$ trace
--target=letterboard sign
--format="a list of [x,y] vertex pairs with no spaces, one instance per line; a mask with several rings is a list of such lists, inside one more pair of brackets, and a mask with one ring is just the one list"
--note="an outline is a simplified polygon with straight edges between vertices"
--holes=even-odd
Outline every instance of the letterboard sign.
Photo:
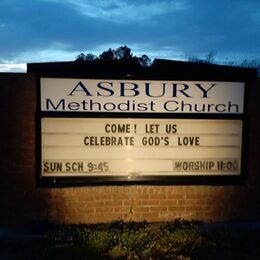
[[39,97],[40,103],[39,110],[40,153],[39,164],[40,180],[61,183],[126,182],[160,182],[191,183],[195,181],[203,183],[213,180],[219,180],[240,178],[243,174],[243,164],[242,160],[244,127],[244,96],[245,82],[199,81],[132,80],[47,78],[40,78]]

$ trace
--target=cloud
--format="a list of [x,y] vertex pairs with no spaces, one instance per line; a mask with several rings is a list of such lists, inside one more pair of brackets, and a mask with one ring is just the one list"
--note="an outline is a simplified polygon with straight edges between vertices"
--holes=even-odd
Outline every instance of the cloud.
[[99,54],[109,48],[116,48],[122,45],[129,45],[135,55],[146,54],[150,57],[184,59],[190,56],[205,57],[211,51],[216,51],[218,59],[260,59],[260,38],[259,34],[260,12],[260,2],[252,0],[232,0],[228,1],[220,0],[179,0],[175,1],[157,0],[75,0],[0,0],[0,63],[8,62],[17,63],[68,60],[73,60],[80,52]]
[[26,69],[27,67],[25,63],[23,64],[1,64],[0,62],[0,72],[26,72]]
[[[79,16],[77,12],[70,9],[64,5],[52,3],[48,5],[38,1],[34,2],[29,1],[24,4],[17,3],[17,4],[13,9],[9,3],[4,6],[0,3],[0,22],[6,25],[4,28],[0,28],[1,37],[0,46],[0,59],[14,59],[22,53],[31,51],[32,54],[43,49],[51,49],[62,50],[64,51],[81,49],[85,44],[85,47],[94,45],[96,41],[99,38],[96,32],[101,25],[100,23],[96,23],[91,20],[82,19],[82,16]],[[97,39],[93,39],[95,35]],[[37,57],[30,57],[34,59]]]
[[78,52],[62,50],[63,49],[40,49],[42,50],[28,51],[24,52],[20,54],[17,56],[16,61],[19,62],[26,60],[30,62],[30,63],[37,62],[59,61],[70,61],[75,60],[75,57],[79,54]]
[[[163,0],[155,1],[131,1],[109,0],[91,0],[87,1],[83,0],[62,0],[63,4],[70,6],[87,17],[104,20],[108,20],[116,23],[141,22],[149,20],[156,16],[163,15],[176,11],[181,11],[187,8],[185,1],[161,1]],[[47,2],[52,2],[59,3],[62,1],[56,0],[43,0]]]

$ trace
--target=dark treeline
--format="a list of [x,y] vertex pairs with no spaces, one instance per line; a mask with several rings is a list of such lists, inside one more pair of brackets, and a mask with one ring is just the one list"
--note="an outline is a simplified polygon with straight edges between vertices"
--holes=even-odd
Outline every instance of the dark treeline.
[[[91,53],[84,54],[84,53],[79,54],[76,58],[76,62],[92,61],[105,60],[130,60],[138,62],[141,65],[145,67],[152,65],[152,60],[145,54],[138,56],[133,55],[131,48],[126,46],[121,46],[115,49],[110,48],[106,51],[97,56]],[[186,61],[195,63],[214,64],[220,64],[230,66],[250,68],[256,68],[259,76],[260,76],[260,63],[256,60],[250,60],[246,59],[240,62],[235,62],[231,61],[225,62],[218,62],[216,59],[216,52],[212,51],[207,54],[206,58],[200,58],[196,56],[192,56],[188,57]]]
[[77,62],[91,61],[102,60],[132,60],[136,61],[141,65],[145,67],[150,66],[152,63],[151,59],[146,55],[145,54],[141,56],[134,56],[130,48],[126,46],[122,46],[114,50],[110,48],[106,51],[105,51],[98,56],[95,55],[91,53],[86,54],[82,53],[77,56],[76,59]]

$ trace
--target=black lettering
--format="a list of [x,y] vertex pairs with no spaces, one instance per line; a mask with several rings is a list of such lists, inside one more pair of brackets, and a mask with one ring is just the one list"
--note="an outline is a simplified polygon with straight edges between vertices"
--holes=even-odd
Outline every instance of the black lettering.
[[[91,98],[90,103],[90,111],[97,110],[97,111],[101,111],[101,103],[97,102],[94,102]],[[97,109],[94,108],[94,106],[97,106]]]
[[105,127],[105,131],[108,133],[130,133],[130,124],[106,124]]
[[62,162],[45,162],[44,165],[44,172],[62,172]]
[[44,166],[43,169],[44,172],[48,172],[49,170],[49,164],[50,163],[46,162],[42,165]]
[[66,162],[65,165],[65,169],[66,171],[70,171],[71,170],[70,166],[70,162]]
[[107,92],[106,96],[105,94],[101,94],[100,92],[97,92],[97,96],[102,96],[106,97],[115,95],[114,94],[114,91],[112,89],[108,88],[105,86],[103,86],[103,84],[107,84],[111,87],[113,87],[113,83],[111,82],[99,82],[97,85],[98,88],[106,91]]
[[[116,106],[114,103],[105,103],[104,106],[104,110],[109,111],[111,111],[115,110]],[[110,109],[109,107],[110,105]]]
[[76,102],[71,102],[68,104],[68,108],[73,111],[75,111],[79,110],[80,106],[80,104]]
[[203,84],[195,84],[202,92],[202,98],[208,98],[208,94],[209,90],[211,90],[215,85],[216,87],[216,84],[212,84],[211,87],[210,87],[207,89],[203,88],[202,85]]
[[239,110],[239,106],[236,104],[232,104],[229,100],[228,105],[228,112],[232,112],[231,109],[234,108],[233,114],[234,113],[238,113]]
[[[174,112],[178,111],[178,107],[175,106],[174,108],[174,105],[178,105],[179,103],[177,101],[171,100],[164,103],[164,109],[169,112]],[[174,104],[172,107],[172,103]]]
[[[126,103],[119,103],[118,106],[118,110],[123,111],[129,111],[130,109],[130,102],[128,99]],[[133,101],[133,107],[135,105]],[[133,110],[135,110],[134,108]]]
[[[52,109],[56,110],[60,109],[58,110],[65,110],[65,100],[63,99],[61,99],[59,103],[58,102],[57,106],[54,105],[51,100],[47,98],[46,101],[46,109],[48,110],[52,110]],[[53,108],[49,108],[49,104],[50,106]],[[62,106],[61,107],[61,108],[58,107]]]
[[[166,83],[162,83],[162,93],[157,95],[153,95],[149,92],[151,92],[151,87],[150,83],[145,83],[145,90],[146,96],[153,97],[161,97],[165,95],[166,85]],[[156,90],[159,88],[155,88]]]
[[[187,84],[179,83],[173,83],[173,90],[172,97],[178,97],[178,92],[185,96],[186,97],[190,97],[188,98],[192,97],[185,92],[189,89],[189,87]],[[178,86],[183,86],[183,88],[182,89],[178,89]]]
[[116,141],[116,137],[111,137],[111,144],[112,146],[116,146],[117,145]]
[[164,145],[167,146],[169,145],[169,137],[165,137],[164,140]]
[[[226,110],[226,105],[224,104],[217,104],[215,107],[216,111],[219,112],[225,112]],[[221,110],[220,107],[223,107]]]
[[167,133],[176,133],[177,131],[177,125],[175,124],[166,124],[165,131]]
[[84,145],[88,146],[89,144],[89,137],[87,135],[84,139]]
[[[138,87],[139,87],[136,83],[128,82],[121,82],[120,85],[120,96],[125,97],[131,97],[138,96],[139,94],[139,92]],[[126,95],[126,91],[134,93],[131,95]],[[131,88],[125,88],[128,86],[126,85],[131,86],[133,87]]]
[[178,137],[178,145],[180,146],[184,145],[182,146],[189,146],[187,145],[194,146],[198,146],[200,142],[199,143],[200,139],[198,136],[194,137],[195,136],[190,136],[188,137]]
[[159,124],[146,124],[145,127],[145,133],[158,133],[159,128]]
[[69,96],[73,96],[75,91],[84,92],[86,96],[92,96],[92,95],[84,85],[81,81],[75,86],[75,88],[67,95]]
[[148,107],[147,109],[147,104],[145,103],[138,103],[137,106],[137,110],[140,111],[147,111]]

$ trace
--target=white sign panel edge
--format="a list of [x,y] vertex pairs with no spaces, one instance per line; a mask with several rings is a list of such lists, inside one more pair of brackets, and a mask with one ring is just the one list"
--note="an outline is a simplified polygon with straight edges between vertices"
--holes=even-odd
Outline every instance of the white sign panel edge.
[[132,80],[124,79],[120,80],[104,79],[82,79],[60,78],[40,78],[40,93],[41,111],[48,112],[99,112],[140,113],[183,113],[212,114],[243,114],[244,110],[244,100],[245,82],[206,81],[185,81],[153,80]]

